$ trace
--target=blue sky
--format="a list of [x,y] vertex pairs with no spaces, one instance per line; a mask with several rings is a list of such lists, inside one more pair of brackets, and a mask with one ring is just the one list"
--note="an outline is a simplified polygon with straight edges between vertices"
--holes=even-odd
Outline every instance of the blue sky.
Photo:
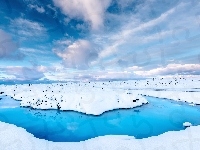
[[172,1],[166,0],[14,0],[2,0],[0,7],[0,80],[46,80],[89,79],[120,78],[132,78],[179,74],[188,75],[199,75],[200,71],[200,3],[198,0],[176,0]]

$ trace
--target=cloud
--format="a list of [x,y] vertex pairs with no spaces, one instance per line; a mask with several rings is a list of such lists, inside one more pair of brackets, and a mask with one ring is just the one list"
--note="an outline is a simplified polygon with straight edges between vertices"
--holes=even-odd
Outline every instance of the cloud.
[[116,0],[116,2],[121,11],[127,10],[126,9],[127,7],[132,6],[132,4],[136,1],[130,0]]
[[73,78],[77,79],[81,79],[96,80],[101,80],[116,79],[129,79],[140,78],[142,77],[137,75],[133,72],[127,71],[100,71],[98,72],[93,72],[92,74],[88,75],[89,74],[85,75],[84,74],[82,75],[76,76]]
[[14,60],[18,60],[23,58],[23,56],[18,50],[18,45],[19,47],[18,43],[14,42],[12,38],[9,34],[4,31],[0,29],[0,59],[4,58]]
[[40,8],[38,5],[34,5],[30,4],[27,6],[31,9],[34,9],[40,13],[44,13],[45,11],[45,9],[41,6]]
[[98,80],[119,79],[136,79],[150,77],[156,76],[181,75],[200,75],[200,64],[169,64],[165,67],[160,67],[155,69],[149,70],[148,71],[143,68],[136,66],[130,67],[123,71],[112,70],[98,71],[93,71],[83,70],[75,71],[71,72],[70,69],[64,68],[60,66],[61,68],[59,69],[55,67],[57,66],[49,67],[41,66],[29,67],[25,67],[9,66],[5,68],[0,68],[1,75],[2,74],[4,74],[4,78],[6,76],[16,80],[37,80],[46,78],[46,79],[58,81],[59,80]]
[[60,8],[63,13],[71,18],[81,19],[85,21],[86,22],[91,24],[92,29],[97,30],[103,26],[104,20],[104,16],[105,12],[109,5],[111,1],[112,0],[58,0],[53,0],[55,5],[56,6]]
[[[11,68],[10,74],[14,74],[18,78],[26,78],[38,72],[38,78],[43,76],[43,75],[57,79],[76,78],[113,78],[137,76],[144,76],[172,74],[198,74],[199,67],[191,65],[200,63],[200,55],[199,48],[200,44],[199,15],[200,2],[195,1],[191,2],[186,0],[172,1],[144,0],[146,1],[122,0],[55,0],[50,4],[44,6],[44,2],[26,0],[27,10],[22,10],[13,16],[3,15],[5,20],[3,25],[3,30],[0,30],[0,58],[12,58],[24,55],[16,55],[22,53],[27,57],[24,61],[26,66],[31,64],[34,67],[16,68]],[[63,25],[62,32],[49,32],[50,26],[58,23]],[[42,22],[36,22],[32,19],[39,13],[44,13],[40,15]],[[37,69],[37,64],[44,64],[52,67]],[[55,68],[51,66],[55,63],[60,63],[62,68]],[[15,42],[16,38],[20,42],[23,47],[19,48]],[[45,41],[40,40],[47,37],[50,38]],[[24,72],[28,72],[26,76],[23,76]],[[45,47],[40,49],[39,45]],[[197,69],[192,71],[192,67]],[[19,73],[14,73],[13,69]],[[184,66],[183,63],[190,66]],[[53,52],[51,51],[53,46]]]
[[[117,51],[117,49],[118,47],[131,41],[132,44],[134,44],[134,41],[137,42],[139,41],[140,44],[141,40],[145,40],[145,38],[149,38],[146,34],[142,33],[143,34],[141,38],[141,32],[145,31],[145,30],[153,27],[159,24],[164,21],[168,18],[168,16],[173,14],[175,10],[175,8],[173,8],[162,14],[158,17],[147,22],[143,23],[144,22],[136,23],[131,20],[129,23],[124,25],[118,33],[114,33],[111,37],[108,37],[115,43],[112,43],[112,45],[108,47],[100,53],[100,57],[104,58],[105,57],[109,56],[109,55],[113,54],[113,52]],[[160,38],[159,35],[158,38]],[[133,37],[135,36],[136,38]],[[139,37],[140,39],[137,38]],[[152,36],[151,38],[153,38]]]
[[24,55],[35,54],[41,54],[39,55],[44,54],[46,55],[50,53],[49,51],[48,51],[37,49],[25,47],[20,47],[19,50],[20,52],[26,54]]
[[43,66],[30,67],[29,69],[29,67],[15,66],[8,66],[5,68],[0,68],[0,70],[3,70],[9,77],[10,75],[14,76],[14,79],[19,80],[38,80],[44,77],[44,72],[47,71],[47,68]]
[[[78,40],[73,43],[65,48],[64,51],[59,50],[61,49],[54,48],[53,51],[56,55],[63,59],[63,63],[65,67],[69,68],[84,69],[88,69],[89,66],[91,61],[92,61],[98,57],[98,52],[94,49],[93,44],[86,40]],[[62,43],[66,44],[65,42]]]
[[64,49],[70,45],[72,44],[72,40],[71,40],[68,38],[64,38],[59,40],[54,40],[53,43],[57,50],[58,49]]
[[45,73],[45,77],[50,80],[56,80],[54,81],[63,80],[63,81],[70,80],[100,80],[117,79],[126,79],[143,78],[139,75],[136,75],[132,70],[130,71],[120,71],[112,70],[114,71],[109,70],[105,71],[99,71],[93,70],[95,71],[87,70],[81,70],[71,71],[70,69],[64,68],[61,69],[61,68],[57,70],[57,71]]
[[11,23],[10,28],[12,32],[16,35],[16,34],[20,36],[18,37],[32,38],[36,38],[40,37],[40,40],[45,37],[47,36],[46,33],[46,28],[41,24],[37,22],[33,22],[33,21],[21,18],[18,18],[11,21]]
[[184,75],[200,75],[200,64],[169,64],[165,67],[161,67],[157,68],[147,71],[135,71],[135,74],[143,76],[148,76],[165,75],[177,75],[175,74]]
[[[97,66],[102,63],[106,65],[103,66],[110,66],[106,64],[111,64],[116,66],[125,67],[129,67],[133,65],[143,66],[154,68],[158,65],[166,65],[167,61],[173,59],[179,63],[198,63],[200,59],[197,59],[199,49],[200,36],[199,27],[198,15],[200,3],[196,3],[195,5],[191,5],[191,3],[183,0],[177,3],[176,2],[160,3],[154,0],[149,1],[145,1],[144,3],[140,3],[135,9],[135,13],[128,14],[129,21],[124,22],[122,26],[118,28],[103,35],[96,35],[92,37],[96,38],[100,42],[98,43],[103,43],[103,48],[99,54],[99,59],[95,62]],[[147,13],[152,11],[156,12],[151,16]],[[123,16],[118,15],[118,20]],[[186,55],[189,58],[185,59]],[[184,12],[188,9],[187,13]]]

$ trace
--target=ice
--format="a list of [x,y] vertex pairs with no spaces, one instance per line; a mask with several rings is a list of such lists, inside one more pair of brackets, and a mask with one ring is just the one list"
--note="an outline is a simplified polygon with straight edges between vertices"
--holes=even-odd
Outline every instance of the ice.
[[51,109],[68,110],[72,110],[88,114],[99,115],[106,111],[122,108],[131,108],[143,105],[149,103],[143,96],[136,94],[131,94],[128,90],[124,89],[118,89],[112,88],[112,84],[109,85],[103,82],[95,82],[83,83],[85,82],[80,83],[68,82],[69,83],[49,84],[35,84],[17,85],[3,86],[1,87],[7,96],[9,96],[16,100],[21,100],[20,105],[24,107],[31,107],[35,109]]
[[200,105],[200,90],[199,86],[200,84],[200,78],[187,78],[181,77],[177,78],[173,77],[174,78],[156,78],[140,81],[137,87],[137,90],[133,89],[135,93],[147,96],[150,96],[160,98],[171,99],[171,100],[187,102],[194,106],[196,105],[194,104]]
[[2,97],[0,97],[0,109],[5,108],[14,108],[19,107],[19,103],[20,104],[18,101],[14,101],[8,97],[4,96]]
[[1,122],[0,123],[0,149],[2,148],[5,150],[18,150],[16,149],[25,150],[30,150],[35,149],[44,150],[48,149],[49,150],[53,150],[57,149],[62,150],[79,150],[83,149],[92,150],[122,150],[145,150],[143,149],[153,150],[157,149],[174,150],[180,149],[181,150],[187,150],[191,149],[195,150],[199,150],[200,144],[200,126],[194,126],[186,128],[186,130],[178,131],[170,131],[161,135],[147,138],[145,139],[135,139],[134,137],[126,136],[116,136],[112,135],[94,138],[86,141],[80,142],[52,142],[41,139],[35,138],[32,134],[28,133],[25,129]]
[[20,100],[21,106],[27,107],[31,107],[37,109],[53,109],[68,110],[72,110],[89,114],[99,115],[106,111],[122,108],[131,108],[139,106],[148,103],[144,96],[150,96],[169,99],[177,101],[182,101],[187,102],[193,105],[200,104],[200,78],[195,78],[177,77],[165,78],[153,78],[142,80],[116,81],[101,81],[79,82],[56,83],[50,84],[23,84],[13,85],[0,85],[0,88],[4,95],[8,95],[16,100]]
[[144,90],[139,90],[141,91],[137,91],[137,93],[141,93],[140,94],[154,97],[161,98],[172,99],[170,100],[181,101],[191,103],[199,105],[200,103],[200,92],[191,92],[175,91],[160,91]]
[[37,109],[52,109],[69,110],[73,110],[84,113],[98,115],[106,111],[121,108],[131,108],[141,106],[147,102],[144,96],[150,96],[169,99],[177,101],[182,101],[187,102],[193,105],[200,104],[200,78],[198,77],[189,78],[183,77],[177,77],[165,78],[161,77],[159,78],[151,78],[143,80],[116,81],[73,82],[62,83],[44,84],[4,85],[0,85],[0,88],[3,93],[7,95],[21,101],[21,106],[27,107],[31,107]]
[[[0,85],[0,88],[1,96],[9,98],[9,97],[19,101],[21,106],[30,107],[37,109],[49,109],[72,110],[89,114],[99,115],[106,111],[121,108],[133,108],[148,103],[144,96],[150,96],[188,102],[192,105],[200,104],[200,78],[195,78],[174,77],[170,78],[153,78],[142,80],[118,81],[110,81],[105,82],[101,81],[85,82],[74,82],[47,84]],[[71,150],[76,149],[85,149],[89,150],[98,149],[109,149],[113,150],[122,149],[134,149],[138,150],[149,149],[147,150],[160,149],[171,150],[176,149],[187,150],[189,149],[198,150],[200,146],[200,126],[192,126],[187,121],[183,125],[189,128],[181,131],[171,131],[158,136],[151,137],[144,139],[134,139],[134,137],[126,136],[115,136],[111,135],[107,136],[99,137],[82,142],[76,143],[69,142],[67,143],[63,142],[61,143],[51,142],[35,138],[32,134],[28,133],[23,129],[12,125],[0,122],[0,144],[5,150],[22,149],[30,150],[31,149],[60,149],[58,150],[67,149]],[[12,105],[7,101],[6,106]],[[113,119],[111,123],[115,123],[117,121]],[[74,130],[71,125],[67,127]]]
[[185,127],[189,127],[193,125],[189,122],[184,122],[183,125]]

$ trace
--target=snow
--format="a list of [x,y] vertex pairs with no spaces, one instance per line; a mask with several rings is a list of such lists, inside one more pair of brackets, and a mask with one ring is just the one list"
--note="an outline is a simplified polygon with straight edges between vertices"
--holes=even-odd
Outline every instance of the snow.
[[20,104],[25,107],[31,107],[37,109],[53,109],[68,110],[72,110],[88,114],[99,115],[106,111],[122,108],[131,108],[144,105],[148,103],[144,96],[150,96],[160,98],[171,99],[171,100],[187,102],[194,106],[197,104],[200,105],[200,77],[187,78],[178,76],[180,77],[162,78],[164,77],[157,78],[153,78],[142,80],[116,81],[110,81],[72,82],[63,83],[43,84],[5,85],[0,85],[1,92],[5,92],[4,95],[7,95],[21,101]]
[[[133,108],[148,103],[144,96],[151,96],[161,98],[165,98],[178,101],[184,101],[189,103],[194,106],[200,103],[200,78],[171,77],[173,78],[154,78],[142,80],[119,81],[107,82],[100,81],[98,82],[73,82],[48,84],[0,85],[1,98],[7,97],[7,101],[1,102],[1,108],[12,107],[18,107],[20,101],[21,106],[30,107],[37,109],[49,109],[72,110],[88,114],[99,115],[106,111],[121,108]],[[115,136],[111,135],[107,136],[99,137],[85,141],[76,143],[70,142],[52,142],[41,139],[38,139],[24,129],[6,123],[0,122],[0,150],[3,146],[3,150],[26,149],[26,150],[33,149],[48,150],[59,149],[59,150],[66,149],[72,150],[75,149],[99,150],[106,149],[116,150],[121,149],[131,149],[142,150],[146,149],[151,150],[160,149],[171,150],[176,149],[187,150],[189,149],[198,150],[200,146],[200,126],[191,126],[190,122],[186,122],[182,125],[189,128],[181,131],[171,131],[158,136],[151,137],[144,139],[135,139],[134,137],[126,136]],[[17,103],[13,103],[9,97],[19,101],[14,101]]]
[[135,93],[140,94],[144,96],[150,96],[160,98],[171,99],[171,100],[187,102],[194,105],[195,107],[195,104],[200,105],[200,86],[199,88],[200,82],[200,78],[187,78],[182,77],[178,78],[158,78],[150,79],[139,82],[137,89],[135,92]]
[[[9,96],[17,100],[21,100],[20,105],[24,107],[31,107],[35,109],[53,109],[68,110],[72,110],[88,114],[99,115],[106,111],[122,108],[133,108],[138,106],[142,106],[143,104],[147,104],[148,102],[143,96],[136,94],[129,93],[129,91],[122,89],[114,89],[109,86],[104,85],[104,83],[96,83],[97,82],[89,83],[75,83],[71,82],[63,84],[59,83],[60,84],[38,84],[28,85],[30,84],[22,85],[13,85],[1,86],[1,90],[3,90],[4,94]],[[101,88],[100,85],[101,84]]]
[[183,125],[185,127],[189,127],[193,125],[189,122],[184,122]]
[[145,150],[143,149],[152,150],[158,149],[173,150],[189,150],[187,149],[199,150],[200,144],[200,126],[194,126],[186,128],[186,130],[178,131],[170,131],[161,135],[147,138],[145,139],[135,139],[134,137],[126,136],[114,136],[112,135],[94,138],[86,141],[80,142],[52,142],[41,139],[35,138],[32,134],[28,133],[25,129],[6,123],[0,122],[0,145],[1,145],[0,149],[2,148],[5,150],[17,150],[15,149],[26,150],[38,149],[43,150],[57,150],[55,149],[64,150],[75,150],[79,149],[96,150],[102,150],[106,149],[113,150],[130,150],[128,149],[135,150]]
[[161,91],[145,90],[140,90],[136,92],[143,95],[150,96],[160,98],[164,98],[173,100],[178,101],[188,102],[189,103],[200,104],[200,92],[191,92],[175,91]]
[[[14,101],[8,97],[4,96],[2,97],[0,97],[0,109],[5,108],[14,108],[19,107],[19,102],[18,101]],[[2,100],[3,99],[5,100]]]

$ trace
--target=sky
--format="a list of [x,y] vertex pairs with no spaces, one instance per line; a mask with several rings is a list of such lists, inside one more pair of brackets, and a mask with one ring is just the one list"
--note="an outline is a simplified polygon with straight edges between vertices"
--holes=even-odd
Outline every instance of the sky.
[[167,0],[13,0],[2,0],[0,7],[0,80],[21,80],[38,81],[46,80],[57,81],[66,80],[93,79],[97,80],[104,79],[127,79],[171,75],[200,75],[200,0],[175,0],[171,1]]

